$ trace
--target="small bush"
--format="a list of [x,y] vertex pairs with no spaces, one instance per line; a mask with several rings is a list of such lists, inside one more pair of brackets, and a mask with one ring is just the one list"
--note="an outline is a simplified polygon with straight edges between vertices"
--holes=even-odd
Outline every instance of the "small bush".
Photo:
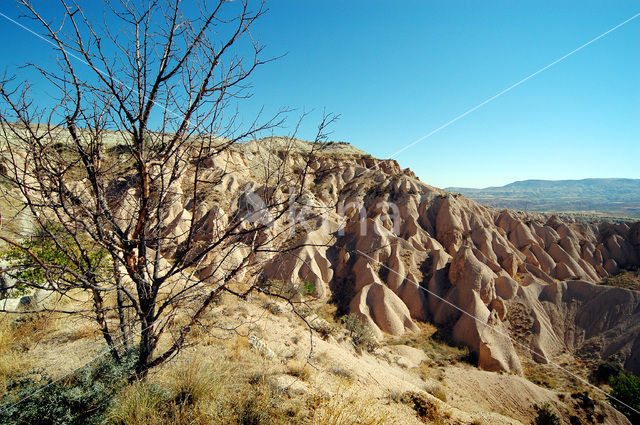
[[618,376],[623,370],[621,363],[610,361],[606,362],[600,363],[594,373],[594,378],[597,384],[608,383],[610,382],[611,378]]
[[274,315],[279,315],[283,313],[282,307],[277,303],[271,302],[264,304],[264,308]]
[[554,412],[549,403],[546,403],[542,406],[535,406],[536,413],[537,415],[532,425],[562,425],[562,422],[558,415]]
[[173,393],[172,400],[175,404],[185,405],[194,405],[204,400],[219,397],[224,391],[224,382],[227,378],[224,374],[214,369],[213,365],[196,360],[194,361],[186,361],[179,367],[172,370],[167,374],[164,384]]
[[271,280],[267,282],[267,288],[270,293],[275,294],[288,300],[299,300],[301,292],[299,285],[293,282],[289,281],[285,282],[278,280]]
[[610,393],[611,397],[610,401],[612,406],[624,414],[633,424],[640,423],[640,415],[635,411],[640,411],[640,377],[636,376],[632,373],[623,373],[611,379],[611,383],[612,389]]
[[127,388],[112,402],[107,417],[107,425],[148,425],[179,424],[200,424],[217,423],[215,417],[223,410],[221,400],[224,400],[224,392],[229,383],[229,377],[224,373],[215,369],[211,364],[198,361],[184,361],[168,371],[160,372],[159,376],[149,377],[147,381],[132,385]]
[[[473,365],[477,365],[477,360],[474,353],[470,351],[468,347],[458,345],[453,341],[453,337],[432,325],[428,323],[419,323],[420,333],[409,334],[389,342],[390,345],[407,345],[411,347],[420,349],[425,352],[431,361],[439,366],[445,366],[449,364],[455,364],[459,362],[465,362]],[[431,369],[430,365],[423,363],[427,370]],[[429,374],[423,374],[425,379]]]
[[414,392],[406,392],[401,397],[401,401],[412,406],[415,411],[417,416],[423,421],[429,421],[438,423],[442,418],[438,405],[428,399],[422,394]]
[[371,352],[377,348],[378,344],[368,323],[355,313],[351,313],[343,318],[343,322],[349,332],[355,346],[360,349],[364,349]]
[[313,282],[309,281],[304,281],[303,286],[304,294],[307,295],[313,295],[315,291],[315,285]]
[[134,369],[136,356],[132,352],[124,355],[122,363],[118,364],[110,358],[84,367],[72,375],[62,380],[55,381],[42,372],[22,376],[13,381],[8,387],[9,391],[0,401],[0,423],[9,425],[52,425],[99,424],[103,422],[105,412],[111,400],[127,383],[127,379]]
[[539,386],[544,387],[549,389],[553,389],[557,387],[557,382],[553,377],[549,375],[547,371],[543,370],[535,370],[526,374],[526,378],[531,382]]

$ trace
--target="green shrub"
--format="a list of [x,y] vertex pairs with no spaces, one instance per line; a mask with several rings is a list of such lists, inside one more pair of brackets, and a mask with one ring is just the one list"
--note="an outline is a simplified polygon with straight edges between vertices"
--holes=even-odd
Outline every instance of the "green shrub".
[[313,295],[315,291],[315,285],[313,282],[309,281],[304,281],[303,286],[305,295]]
[[375,349],[378,345],[371,328],[367,322],[355,313],[351,313],[342,319],[345,326],[349,332],[355,346],[360,349],[364,349],[371,352]]
[[112,399],[128,382],[128,378],[135,367],[135,355],[131,352],[124,355],[120,365],[110,358],[84,367],[73,374],[61,380],[54,380],[41,371],[16,378],[8,387],[9,392],[0,401],[0,423],[8,425],[62,425],[99,424],[103,422],[105,413]]
[[633,424],[640,423],[640,414],[636,413],[640,410],[640,377],[636,376],[632,373],[622,373],[611,379],[611,383],[612,389],[610,393],[611,397],[610,401],[611,405],[628,417]]
[[[92,265],[101,273],[109,271],[111,267],[110,257],[105,249],[82,239],[81,234],[76,241],[61,225],[49,224],[44,229],[40,229],[36,234],[21,241],[23,248],[19,248],[15,246],[10,246],[4,251],[0,253],[0,257],[8,261],[11,266],[15,267],[18,271],[14,273],[19,283],[14,289],[13,296],[25,294],[28,288],[24,285],[41,285],[51,279],[57,278],[66,281],[74,281],[74,275],[68,271],[77,271],[78,267],[74,262],[82,258],[78,244],[81,243]],[[57,267],[47,270],[31,256],[36,256],[41,262]]]
[[562,422],[558,415],[554,412],[549,403],[546,403],[542,406],[535,406],[535,408],[537,415],[532,424],[535,425],[562,425]]
[[622,366],[619,362],[608,361],[599,364],[594,374],[595,381],[599,384],[604,383],[609,383],[612,378],[618,376],[623,370]]

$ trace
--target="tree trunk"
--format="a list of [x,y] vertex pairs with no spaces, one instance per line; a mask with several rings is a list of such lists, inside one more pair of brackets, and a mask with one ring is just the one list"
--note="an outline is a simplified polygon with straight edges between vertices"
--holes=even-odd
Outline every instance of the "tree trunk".
[[111,335],[104,313],[104,302],[100,292],[94,289],[93,294],[94,307],[96,316],[96,320],[101,330],[103,336],[110,350],[110,352],[114,360],[118,363],[120,363],[120,357],[114,342]]
[[151,297],[143,297],[140,301],[140,305],[143,316],[141,322],[140,341],[138,353],[138,359],[136,367],[136,372],[138,376],[142,377],[146,376],[149,366],[152,361],[156,346],[157,340],[154,330],[155,317],[155,300]]

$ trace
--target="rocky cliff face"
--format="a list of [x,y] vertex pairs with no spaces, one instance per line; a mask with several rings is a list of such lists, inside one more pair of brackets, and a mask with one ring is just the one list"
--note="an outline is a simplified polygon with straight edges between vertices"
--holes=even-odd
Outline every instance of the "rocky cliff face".
[[[469,199],[423,184],[409,170],[402,170],[396,162],[373,159],[346,145],[339,145],[315,156],[309,167],[311,178],[307,180],[303,205],[297,207],[298,231],[285,239],[274,238],[274,249],[302,242],[301,248],[265,257],[264,277],[289,282],[313,282],[317,298],[333,299],[344,312],[355,312],[367,320],[380,338],[384,333],[397,335],[416,330],[416,321],[428,320],[450,331],[455,340],[470,347],[477,355],[480,368],[521,373],[523,355],[544,363],[560,351],[583,352],[602,358],[617,357],[630,370],[640,373],[640,293],[597,284],[605,277],[617,273],[621,269],[640,265],[640,223],[588,223],[552,216],[486,208]],[[242,208],[248,190],[255,186],[255,177],[264,167],[259,152],[269,145],[256,143],[239,146],[234,151],[207,164],[212,177],[221,169],[228,170],[221,184],[224,189],[224,202],[203,202],[197,212],[189,210],[189,200],[177,192],[167,220],[174,224],[176,234],[182,233],[181,223],[195,215],[202,224],[203,237],[236,210]],[[291,155],[291,168],[302,164],[306,145],[300,141],[300,149]]]

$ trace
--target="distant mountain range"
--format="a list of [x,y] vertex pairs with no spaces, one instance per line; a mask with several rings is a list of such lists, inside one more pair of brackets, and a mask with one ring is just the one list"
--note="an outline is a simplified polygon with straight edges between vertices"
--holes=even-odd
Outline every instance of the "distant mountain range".
[[519,181],[499,187],[490,187],[481,189],[471,188],[450,187],[445,189],[453,192],[460,193],[483,204],[501,208],[508,208],[521,210],[572,213],[597,216],[640,218],[640,179],[604,178],[592,178],[580,180],[529,180]]

